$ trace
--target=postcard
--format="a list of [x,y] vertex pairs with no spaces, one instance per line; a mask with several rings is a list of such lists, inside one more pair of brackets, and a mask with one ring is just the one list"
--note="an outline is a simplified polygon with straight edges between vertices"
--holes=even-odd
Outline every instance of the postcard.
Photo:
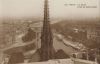
[[0,0],[0,64],[100,64],[100,0]]

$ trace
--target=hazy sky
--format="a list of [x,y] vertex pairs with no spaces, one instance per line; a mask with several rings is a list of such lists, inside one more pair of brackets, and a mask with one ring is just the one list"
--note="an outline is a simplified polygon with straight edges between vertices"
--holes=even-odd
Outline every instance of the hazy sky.
[[[71,17],[70,18],[74,17],[76,18],[81,17],[85,18],[83,17],[99,17],[100,11],[99,13],[100,9],[100,5],[99,7],[100,3],[99,5],[100,1],[98,0],[49,0],[50,12],[50,16],[54,18],[60,17],[61,18],[67,18]],[[0,0],[0,17],[43,17],[43,10],[44,0]],[[86,6],[90,6],[90,8],[77,8],[78,3],[79,4],[86,4]],[[75,4],[75,6],[70,6],[70,4]],[[96,6],[96,8],[91,8],[94,6]]]

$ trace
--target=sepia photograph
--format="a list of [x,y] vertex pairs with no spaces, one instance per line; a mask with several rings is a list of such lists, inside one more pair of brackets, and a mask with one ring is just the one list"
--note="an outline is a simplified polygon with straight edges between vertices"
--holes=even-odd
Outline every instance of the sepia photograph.
[[100,64],[100,0],[0,0],[0,64]]

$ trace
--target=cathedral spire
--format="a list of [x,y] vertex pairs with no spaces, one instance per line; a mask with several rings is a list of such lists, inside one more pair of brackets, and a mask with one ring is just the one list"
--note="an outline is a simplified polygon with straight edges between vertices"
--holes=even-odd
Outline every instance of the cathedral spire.
[[53,42],[52,33],[50,25],[49,13],[49,9],[48,0],[45,0],[44,3],[44,16],[43,27],[41,35],[41,57],[42,61],[46,61],[47,60],[55,58],[54,57],[54,53]]

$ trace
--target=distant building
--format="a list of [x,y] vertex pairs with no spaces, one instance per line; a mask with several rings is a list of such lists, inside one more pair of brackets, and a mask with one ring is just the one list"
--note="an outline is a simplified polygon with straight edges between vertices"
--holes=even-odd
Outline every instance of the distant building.
[[99,38],[100,40],[100,29],[99,31],[98,27],[100,28],[99,26],[96,27],[91,27],[87,29],[87,39],[97,40]]
[[97,33],[95,29],[88,29],[87,32],[87,38],[90,39],[96,39],[97,35]]

